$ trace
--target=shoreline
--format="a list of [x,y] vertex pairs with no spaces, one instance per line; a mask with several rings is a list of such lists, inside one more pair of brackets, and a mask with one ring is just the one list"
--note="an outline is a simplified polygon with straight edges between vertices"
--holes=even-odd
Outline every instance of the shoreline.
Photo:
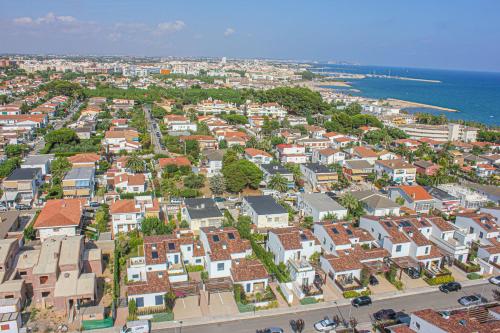
[[460,111],[459,110],[438,106],[422,103],[403,100],[392,98],[387,98],[386,101],[393,106],[398,107],[401,109],[408,108],[424,108],[433,109],[445,112],[451,112],[455,113]]

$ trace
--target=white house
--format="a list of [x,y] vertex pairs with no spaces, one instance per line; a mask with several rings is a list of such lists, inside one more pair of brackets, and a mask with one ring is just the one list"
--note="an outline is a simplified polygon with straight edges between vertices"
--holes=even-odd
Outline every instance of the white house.
[[314,222],[318,222],[323,220],[327,217],[335,217],[335,219],[342,220],[346,217],[348,212],[347,209],[342,206],[326,194],[322,193],[300,193],[298,196],[297,206],[301,213],[305,216],[311,216]]
[[34,222],[34,228],[37,232],[38,236],[42,242],[46,239],[53,236],[74,236],[80,233],[81,222],[83,213],[83,202],[79,199],[56,199],[52,200],[49,199]]
[[110,212],[113,228],[113,234],[115,235],[121,232],[128,232],[136,229],[140,229],[142,221],[145,217],[159,217],[160,207],[158,200],[154,199],[150,196],[135,196],[134,199],[124,199],[113,202],[110,207]]
[[267,195],[265,196],[248,196],[243,198],[241,210],[243,214],[250,217],[253,224],[255,224],[257,228],[272,228],[287,227],[289,216],[287,210],[277,203],[273,196]]
[[315,163],[319,163],[324,165],[328,165],[336,163],[343,163],[341,162],[345,160],[345,153],[337,149],[330,148],[327,148],[323,149],[317,149],[313,150],[312,155],[312,162]]
[[188,222],[191,230],[197,232],[200,228],[205,227],[217,227],[221,226],[223,219],[223,215],[212,198],[187,198],[184,200],[184,204],[181,211],[182,219]]
[[244,155],[246,159],[254,163],[259,165],[262,164],[267,164],[271,163],[273,159],[272,155],[262,150],[257,149],[253,148],[247,148],[245,149],[245,153]]
[[375,166],[374,170],[380,178],[383,174],[387,174],[392,182],[399,184],[413,184],[416,180],[416,167],[413,165],[403,160],[375,160]]
[[365,230],[361,228],[355,228],[352,224],[345,222],[321,222],[314,224],[314,235],[318,240],[324,252],[337,255],[340,250],[347,250],[357,245],[364,245],[371,247],[375,239]]
[[206,261],[206,269],[210,278],[219,278],[230,277],[231,275],[232,260],[238,259],[242,259],[252,254],[252,250],[249,240],[241,239],[237,230],[232,227],[224,228],[204,227],[200,229],[199,238],[205,250],[206,254],[205,263]]
[[310,230],[304,230],[294,227],[288,227],[284,228],[268,229],[268,238],[266,244],[266,249],[273,254],[275,264],[286,263],[290,260],[294,261],[309,260],[313,254],[320,251],[320,247],[318,242]]

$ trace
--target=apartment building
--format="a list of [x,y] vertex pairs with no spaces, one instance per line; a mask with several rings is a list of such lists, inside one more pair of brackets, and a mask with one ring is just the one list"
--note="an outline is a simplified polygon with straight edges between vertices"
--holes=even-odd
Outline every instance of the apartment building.
[[140,229],[142,221],[146,217],[153,217],[160,218],[160,207],[158,199],[154,199],[150,196],[136,196],[132,199],[125,199],[117,200],[110,205],[110,212],[112,223],[112,230],[114,235],[122,232],[126,233],[133,230]]
[[92,167],[78,167],[72,169],[68,171],[62,181],[62,185],[63,191],[64,196],[69,198],[76,197],[92,198],[94,196],[95,180],[95,169]]

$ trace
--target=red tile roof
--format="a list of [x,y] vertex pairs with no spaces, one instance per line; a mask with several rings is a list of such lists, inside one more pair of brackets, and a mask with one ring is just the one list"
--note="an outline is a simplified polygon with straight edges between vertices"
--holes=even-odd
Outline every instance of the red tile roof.
[[83,204],[81,199],[57,199],[55,200],[48,200],[46,204],[40,213],[34,224],[34,229],[41,228],[62,227],[73,226],[77,226],[80,224],[82,213],[82,208]]

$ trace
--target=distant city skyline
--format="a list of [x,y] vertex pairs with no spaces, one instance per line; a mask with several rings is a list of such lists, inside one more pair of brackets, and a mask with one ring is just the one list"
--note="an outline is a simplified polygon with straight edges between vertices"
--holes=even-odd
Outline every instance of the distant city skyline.
[[294,0],[284,2],[261,1],[243,2],[222,0],[213,2],[199,1],[138,1],[124,0],[119,2],[107,0],[65,1],[32,1],[21,0],[13,2],[3,1],[0,16],[1,39],[0,53],[60,54],[201,57],[256,58],[285,59],[317,61],[343,61],[368,65],[470,70],[500,72],[500,22],[497,18],[500,8],[500,2],[493,0],[466,1],[458,0],[406,2],[395,0],[372,1],[368,0],[330,0],[305,2]]

